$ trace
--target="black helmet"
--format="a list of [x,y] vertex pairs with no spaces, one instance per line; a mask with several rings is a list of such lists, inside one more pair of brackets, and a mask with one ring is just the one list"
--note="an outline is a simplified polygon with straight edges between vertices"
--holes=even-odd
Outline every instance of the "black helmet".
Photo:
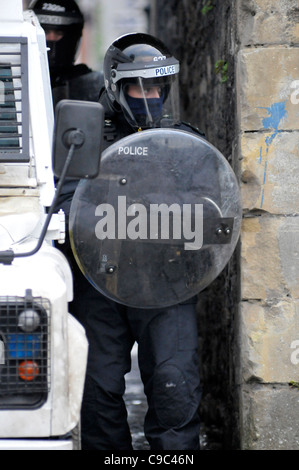
[[57,30],[63,32],[63,37],[57,41],[46,41],[49,48],[48,55],[50,67],[65,67],[73,64],[82,34],[84,23],[84,17],[78,6],[74,0],[54,0],[46,2],[42,0],[35,0],[30,4],[29,8],[33,10],[37,16],[41,25],[46,32],[49,30]]
[[[171,54],[168,49],[159,39],[144,33],[131,33],[123,36],[114,41],[107,51],[104,60],[104,79],[108,98],[114,109],[121,107],[128,122],[134,127],[148,128],[166,126],[178,121],[178,110],[173,108],[178,106],[178,95],[174,101],[174,96],[178,91],[176,85],[179,69],[179,62]],[[139,90],[139,96],[130,93],[134,88]],[[155,94],[149,94],[149,90],[154,90]]]

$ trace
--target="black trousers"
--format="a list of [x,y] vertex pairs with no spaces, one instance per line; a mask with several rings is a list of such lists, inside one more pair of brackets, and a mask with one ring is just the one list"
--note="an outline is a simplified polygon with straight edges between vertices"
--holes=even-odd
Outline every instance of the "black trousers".
[[201,394],[200,389],[197,344],[198,340],[194,304],[183,304],[161,309],[139,309],[126,307],[108,299],[95,290],[85,279],[81,279],[80,286],[75,294],[76,301],[71,304],[70,310],[85,328],[89,344],[89,353],[81,419],[82,433],[82,450],[132,450],[131,436],[127,420],[127,413],[123,397],[125,390],[125,375],[131,368],[131,350],[136,340],[138,344],[138,362],[148,404],[148,411],[145,418],[144,432],[152,450],[199,450],[199,423],[198,410]]

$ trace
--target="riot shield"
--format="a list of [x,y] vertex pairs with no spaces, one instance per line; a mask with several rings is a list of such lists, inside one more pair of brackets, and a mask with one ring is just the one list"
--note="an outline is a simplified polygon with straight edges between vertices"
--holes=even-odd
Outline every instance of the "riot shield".
[[69,228],[73,253],[84,275],[97,290],[107,297],[121,304],[145,309],[170,306],[190,299],[211,283],[225,267],[233,252],[239,236],[241,217],[241,207],[239,187],[232,169],[222,154],[204,139],[185,131],[170,129],[155,129],[136,133],[118,141],[103,152],[98,177],[92,180],[82,180],[78,185],[71,207]]

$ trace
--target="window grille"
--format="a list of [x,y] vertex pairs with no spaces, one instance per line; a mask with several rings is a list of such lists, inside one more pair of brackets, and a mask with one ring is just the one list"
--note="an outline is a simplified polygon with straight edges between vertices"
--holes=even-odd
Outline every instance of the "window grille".
[[28,89],[28,49],[27,38],[18,38],[0,37],[0,162],[29,162],[29,112]]

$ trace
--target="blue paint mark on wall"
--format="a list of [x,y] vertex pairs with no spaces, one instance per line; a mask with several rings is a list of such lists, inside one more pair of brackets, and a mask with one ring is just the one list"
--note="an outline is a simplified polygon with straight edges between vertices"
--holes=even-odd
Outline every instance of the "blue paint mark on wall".
[[286,111],[285,107],[286,101],[282,102],[280,102],[272,104],[271,106],[267,108],[262,108],[267,110],[269,116],[263,119],[262,122],[265,129],[273,129],[277,130],[278,128],[279,123],[286,113]]
[[[263,119],[262,121],[264,129],[273,129],[273,133],[266,137],[265,141],[266,147],[266,154],[264,166],[264,171],[262,189],[261,204],[260,206],[262,209],[264,197],[264,188],[266,180],[267,166],[267,156],[269,149],[269,147],[278,133],[279,133],[278,127],[281,121],[286,115],[286,108],[285,110],[286,101],[282,102],[273,103],[269,108],[262,108],[267,110],[268,116]],[[263,147],[261,146],[260,150],[259,163],[262,164],[262,155]]]

